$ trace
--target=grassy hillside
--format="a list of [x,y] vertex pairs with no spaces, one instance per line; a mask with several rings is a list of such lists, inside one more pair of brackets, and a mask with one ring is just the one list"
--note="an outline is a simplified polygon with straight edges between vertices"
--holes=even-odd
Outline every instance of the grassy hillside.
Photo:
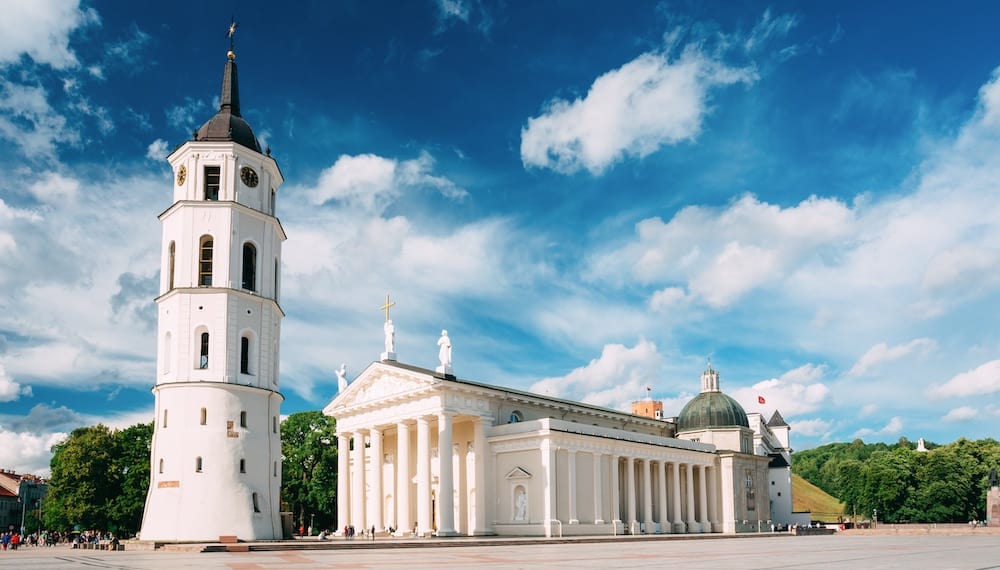
[[812,519],[827,522],[836,522],[838,516],[844,515],[844,505],[834,497],[828,494],[818,487],[810,483],[798,475],[792,473],[792,484],[793,510],[797,512],[808,511],[812,512]]

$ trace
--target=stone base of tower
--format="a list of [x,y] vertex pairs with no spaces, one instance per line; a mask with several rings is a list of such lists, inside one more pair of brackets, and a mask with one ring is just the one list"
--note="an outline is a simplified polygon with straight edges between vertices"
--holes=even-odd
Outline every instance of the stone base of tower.
[[280,412],[281,394],[275,391],[221,382],[176,382],[157,385],[153,390],[156,400],[156,417],[151,452],[151,479],[139,538],[144,541],[171,542],[198,541],[218,541],[220,536],[234,536],[243,541],[282,539],[283,533],[279,511],[281,475]]

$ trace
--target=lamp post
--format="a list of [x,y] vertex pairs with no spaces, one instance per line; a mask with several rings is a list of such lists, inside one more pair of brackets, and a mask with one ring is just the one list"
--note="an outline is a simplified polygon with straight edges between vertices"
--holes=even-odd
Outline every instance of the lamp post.
[[312,536],[313,531],[314,517],[314,513],[310,513],[310,525],[308,531],[310,536]]

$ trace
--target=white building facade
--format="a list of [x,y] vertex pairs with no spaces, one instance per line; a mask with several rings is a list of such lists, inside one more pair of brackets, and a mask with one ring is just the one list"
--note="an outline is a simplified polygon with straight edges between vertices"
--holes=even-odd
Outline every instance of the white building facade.
[[279,305],[281,245],[286,236],[275,214],[276,192],[283,180],[276,161],[262,151],[249,125],[241,118],[235,56],[231,50],[225,64],[220,109],[196,134],[167,157],[174,174],[173,204],[159,216],[163,232],[160,295],[155,299],[158,307],[158,349],[156,385],[153,389],[156,416],[151,454],[151,479],[139,538],[152,541],[218,540],[221,535],[248,540],[281,538],[279,495],[281,482],[280,403],[278,357],[282,311]]
[[338,532],[348,526],[422,536],[487,535],[535,536],[734,532],[758,531],[772,523],[767,485],[769,457],[752,452],[753,434],[746,424],[736,431],[736,441],[746,441],[746,447],[698,441],[712,430],[699,430],[677,433],[678,419],[656,419],[476,382],[387,360],[371,364],[323,410],[336,419],[338,436]]

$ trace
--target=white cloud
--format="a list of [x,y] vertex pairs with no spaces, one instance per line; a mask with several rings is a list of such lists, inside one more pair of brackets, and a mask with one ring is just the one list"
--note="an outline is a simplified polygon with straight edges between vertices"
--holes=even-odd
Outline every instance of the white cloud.
[[[126,291],[121,275],[153,276],[159,270],[160,238],[155,212],[169,204],[169,191],[162,182],[118,173],[110,182],[91,177],[84,192],[80,180],[68,174],[49,171],[35,175],[28,172],[23,176],[25,189],[43,203],[41,207],[16,207],[0,204],[0,246],[6,253],[0,257],[0,330],[16,331],[25,341],[9,344],[3,359],[7,372],[22,382],[38,385],[83,386],[93,389],[112,383],[147,383],[152,372],[155,336],[144,316],[129,310],[129,297],[141,298],[147,307],[157,288]],[[5,233],[14,243],[3,246]],[[91,259],[92,263],[79,263],[80,259]]]
[[620,344],[605,345],[599,358],[592,360],[586,365],[575,369],[565,376],[543,379],[533,384],[528,390],[537,393],[572,400],[577,400],[600,406],[627,410],[631,401],[638,400],[645,396],[645,386],[655,386],[659,380],[662,361],[654,343],[641,339],[634,347],[630,348]]
[[616,162],[627,156],[642,158],[665,146],[695,139],[701,131],[702,122],[707,112],[710,89],[737,83],[753,83],[757,73],[751,68],[730,67],[690,46],[678,58],[671,60],[669,53],[649,52],[597,78],[585,97],[570,101],[555,99],[549,102],[541,116],[530,118],[521,133],[521,158],[525,166],[549,168],[565,174],[586,170],[598,176]]
[[968,406],[960,406],[962,407],[955,408],[951,410],[941,418],[942,421],[947,422],[958,422],[971,420],[976,418],[979,414],[975,408]]
[[462,0],[438,0],[437,4],[441,15],[444,19],[455,18],[467,23],[469,20],[470,12],[468,4]]
[[861,438],[869,436],[891,436],[899,434],[903,428],[903,422],[901,418],[897,416],[893,416],[886,425],[878,429],[864,428],[857,430],[852,437]]
[[[815,411],[828,401],[830,390],[822,381],[826,369],[824,365],[806,364],[783,374],[778,378],[773,378],[755,383],[749,388],[739,388],[731,391],[730,395],[744,406],[748,410],[761,410],[765,416],[770,416],[774,410],[779,410],[784,418],[792,417]],[[765,404],[759,404],[758,396],[765,397]]]
[[158,161],[162,161],[167,156],[168,146],[167,140],[157,138],[147,148],[146,157],[151,160]]
[[417,159],[400,161],[369,154],[353,156],[343,155],[331,166],[321,172],[316,187],[309,193],[313,204],[322,204],[330,200],[336,200],[372,213],[380,213],[407,188],[429,187],[437,190],[446,197],[453,200],[462,200],[468,193],[446,178],[432,174],[435,161],[429,153],[422,151]]
[[626,245],[593,255],[588,261],[588,277],[616,282],[629,275],[642,283],[687,282],[689,300],[698,300],[714,308],[725,308],[735,303],[751,290],[769,284],[780,283],[797,265],[811,260],[818,251],[843,243],[853,230],[855,214],[839,200],[810,197],[794,206],[785,208],[762,202],[752,195],[743,195],[724,209],[690,206],[679,211],[670,222],[665,223],[659,218],[648,218],[636,224],[636,239]]
[[0,18],[0,66],[18,62],[22,55],[26,55],[39,64],[47,64],[58,70],[76,66],[79,62],[69,45],[69,36],[76,29],[99,23],[100,19],[92,8],[81,9],[78,1],[54,0],[34,0],[30,2],[4,2],[4,18]]
[[165,110],[166,117],[168,124],[188,134],[199,127],[203,121],[211,116],[209,112],[210,106],[208,101],[186,97],[183,104],[170,107]]
[[807,437],[822,437],[825,439],[830,433],[833,423],[829,421],[818,419],[799,420],[791,422],[789,424],[793,433],[799,435]]
[[8,376],[2,363],[0,363],[0,402],[10,402],[18,400],[22,396],[32,396],[32,391],[30,386],[22,386],[12,378]]
[[[751,31],[744,43],[744,47],[746,51],[751,52],[759,48],[771,38],[786,35],[798,24],[798,18],[793,15],[786,14],[773,16],[769,7],[765,11],[761,18]],[[793,49],[795,47],[786,47],[782,51]]]
[[30,158],[43,157],[54,157],[57,143],[78,143],[80,139],[79,131],[67,125],[67,120],[50,106],[46,91],[40,86],[24,85],[11,82],[0,77],[0,138],[4,138],[16,144],[24,155]]
[[654,293],[649,302],[649,306],[652,311],[662,313],[668,313],[669,310],[683,304],[687,301],[687,296],[684,290],[678,287],[668,287]]
[[941,386],[932,388],[930,392],[932,396],[951,397],[982,395],[1000,392],[1000,360],[993,360],[983,364],[972,370],[954,376]]
[[930,338],[917,338],[908,343],[890,347],[885,343],[880,343],[873,346],[863,355],[858,360],[848,372],[849,376],[857,376],[866,374],[872,369],[882,364],[898,360],[912,354],[922,355],[937,349],[937,343]]
[[871,403],[865,405],[860,409],[859,413],[859,417],[863,418],[868,417],[875,413],[879,408],[878,404]]
[[7,468],[23,474],[32,474],[45,477],[50,476],[51,447],[66,438],[68,434],[63,432],[36,433],[32,432],[11,432],[0,425],[0,462]]
[[64,176],[55,172],[51,172],[42,175],[42,177],[28,185],[28,192],[40,202],[48,204],[55,204],[63,202],[75,203],[79,190],[80,184],[76,179]]

